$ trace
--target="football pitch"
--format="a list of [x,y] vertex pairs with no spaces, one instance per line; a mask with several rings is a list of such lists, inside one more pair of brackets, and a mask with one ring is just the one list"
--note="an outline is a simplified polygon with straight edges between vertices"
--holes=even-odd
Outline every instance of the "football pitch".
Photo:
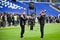
[[[19,25],[17,26],[12,26],[8,27],[8,26],[4,28],[0,28],[0,40],[37,40],[41,40],[40,35],[40,29],[39,24],[37,24],[34,26],[34,30],[32,31],[31,32],[28,25],[25,26],[25,30],[24,37],[21,39],[20,37],[20,33],[21,29]],[[45,24],[44,31],[44,36],[43,40],[60,40],[60,24],[58,23],[54,23],[50,24]]]

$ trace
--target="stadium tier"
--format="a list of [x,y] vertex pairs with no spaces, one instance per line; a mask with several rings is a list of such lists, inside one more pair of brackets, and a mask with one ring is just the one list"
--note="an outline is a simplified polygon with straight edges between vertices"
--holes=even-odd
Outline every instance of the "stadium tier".
[[[0,12],[4,12],[13,13],[20,14],[24,11],[26,11],[26,14],[29,14],[29,3],[31,2],[18,2],[6,1],[0,1]],[[53,7],[52,4],[52,3],[45,2],[47,3],[43,2],[37,2],[39,3],[34,3],[34,7],[36,8],[36,15],[39,16],[39,12],[42,10],[45,10],[46,14],[46,15],[50,15],[57,16],[60,14],[60,10],[55,10],[57,9]],[[58,6],[60,6],[60,4],[55,4]],[[28,13],[27,11],[28,9]]]

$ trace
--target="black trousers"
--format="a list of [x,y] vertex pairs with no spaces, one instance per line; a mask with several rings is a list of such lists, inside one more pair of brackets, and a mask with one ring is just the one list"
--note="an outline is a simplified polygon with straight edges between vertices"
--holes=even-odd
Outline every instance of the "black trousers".
[[6,26],[6,22],[4,20],[2,23],[1,21],[1,26],[4,27]]
[[44,24],[40,24],[40,26],[41,38],[43,38],[44,34]]
[[30,24],[30,30],[33,30],[34,24],[36,23],[32,22]]
[[22,38],[25,31],[25,25],[20,25],[21,27],[21,38]]
[[8,26],[11,26],[11,22],[8,22]]
[[30,25],[30,30],[33,30],[33,25]]

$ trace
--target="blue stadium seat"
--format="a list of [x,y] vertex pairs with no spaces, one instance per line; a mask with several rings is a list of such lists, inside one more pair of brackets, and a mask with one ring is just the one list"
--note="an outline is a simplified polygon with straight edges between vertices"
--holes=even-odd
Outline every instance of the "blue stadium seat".
[[[27,14],[27,9],[29,6],[29,2],[25,2],[21,3],[22,2],[16,2],[4,1],[5,2],[1,1],[0,2],[0,12],[9,12],[16,13],[20,14],[21,12],[26,11]],[[46,10],[46,15],[49,15],[58,16],[58,15],[60,12],[54,9],[50,6],[52,4],[50,3],[35,3],[34,5],[36,9],[36,15],[39,16],[39,12],[42,10]],[[58,5],[60,5],[59,3]]]

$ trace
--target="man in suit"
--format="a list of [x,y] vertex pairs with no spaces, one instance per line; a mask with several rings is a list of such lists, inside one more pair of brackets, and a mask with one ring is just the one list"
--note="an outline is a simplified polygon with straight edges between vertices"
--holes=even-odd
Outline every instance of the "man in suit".
[[45,11],[41,11],[40,13],[40,17],[37,19],[39,19],[40,27],[41,34],[41,38],[43,38],[44,34],[44,30],[45,20]]
[[23,38],[23,35],[25,30],[26,18],[25,12],[23,12],[20,17],[20,21],[21,31],[21,38]]

